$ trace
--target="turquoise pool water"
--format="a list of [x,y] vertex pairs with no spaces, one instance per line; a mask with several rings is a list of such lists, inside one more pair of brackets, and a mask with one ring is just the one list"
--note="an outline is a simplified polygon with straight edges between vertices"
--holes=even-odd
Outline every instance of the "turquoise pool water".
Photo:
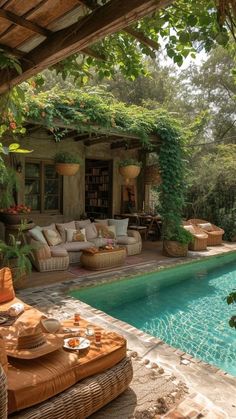
[[99,286],[86,288],[72,292],[71,295],[87,303],[152,335],[160,338],[167,343],[211,364],[215,365],[236,377],[236,330],[229,328],[228,321],[232,314],[236,312],[236,307],[228,306],[225,300],[225,296],[236,287],[236,253],[229,255],[164,270],[158,272],[122,280]]

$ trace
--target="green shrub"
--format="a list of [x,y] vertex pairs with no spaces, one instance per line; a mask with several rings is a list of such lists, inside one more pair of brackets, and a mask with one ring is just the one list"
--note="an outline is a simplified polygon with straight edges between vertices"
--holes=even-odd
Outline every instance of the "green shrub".
[[119,167],[123,167],[131,165],[136,165],[134,166],[142,167],[142,162],[139,161],[135,159],[131,158],[129,159],[125,159],[120,161],[119,163]]
[[79,157],[68,152],[59,152],[55,155],[54,159],[56,163],[67,163],[80,164],[80,159]]

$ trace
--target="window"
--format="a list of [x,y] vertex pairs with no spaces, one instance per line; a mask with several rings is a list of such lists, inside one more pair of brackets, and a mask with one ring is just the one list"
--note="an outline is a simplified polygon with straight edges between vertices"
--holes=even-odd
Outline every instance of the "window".
[[62,207],[61,203],[62,199],[62,177],[57,174],[55,170],[55,166],[53,162],[47,161],[31,160],[27,160],[25,164],[25,204],[30,207],[31,207],[32,211],[43,212],[50,212],[48,211],[60,212]]

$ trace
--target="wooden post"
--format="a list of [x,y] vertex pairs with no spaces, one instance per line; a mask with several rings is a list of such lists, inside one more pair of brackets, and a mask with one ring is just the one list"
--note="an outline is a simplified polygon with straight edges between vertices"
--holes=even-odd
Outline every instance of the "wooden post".
[[138,153],[138,160],[142,162],[142,169],[137,179],[137,209],[138,211],[142,211],[143,209],[143,200],[146,204],[145,188],[144,179],[144,174],[147,161],[147,154],[142,148]]

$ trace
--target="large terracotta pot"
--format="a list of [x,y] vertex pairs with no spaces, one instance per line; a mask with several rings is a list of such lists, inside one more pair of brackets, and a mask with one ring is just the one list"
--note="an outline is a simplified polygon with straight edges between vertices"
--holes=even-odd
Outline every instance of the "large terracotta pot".
[[139,174],[141,170],[141,168],[140,166],[132,165],[126,165],[128,166],[123,166],[119,167],[119,171],[122,176],[127,179],[132,179],[136,178]]
[[145,167],[145,171],[144,180],[145,184],[150,185],[160,185],[162,180],[161,179],[160,171],[158,165],[151,165]]
[[188,244],[184,244],[177,242],[179,241],[174,241],[164,240],[163,243],[163,255],[170,257],[186,257],[188,252]]
[[80,165],[75,163],[56,163],[56,172],[61,175],[66,176],[72,176],[76,174],[78,172]]

